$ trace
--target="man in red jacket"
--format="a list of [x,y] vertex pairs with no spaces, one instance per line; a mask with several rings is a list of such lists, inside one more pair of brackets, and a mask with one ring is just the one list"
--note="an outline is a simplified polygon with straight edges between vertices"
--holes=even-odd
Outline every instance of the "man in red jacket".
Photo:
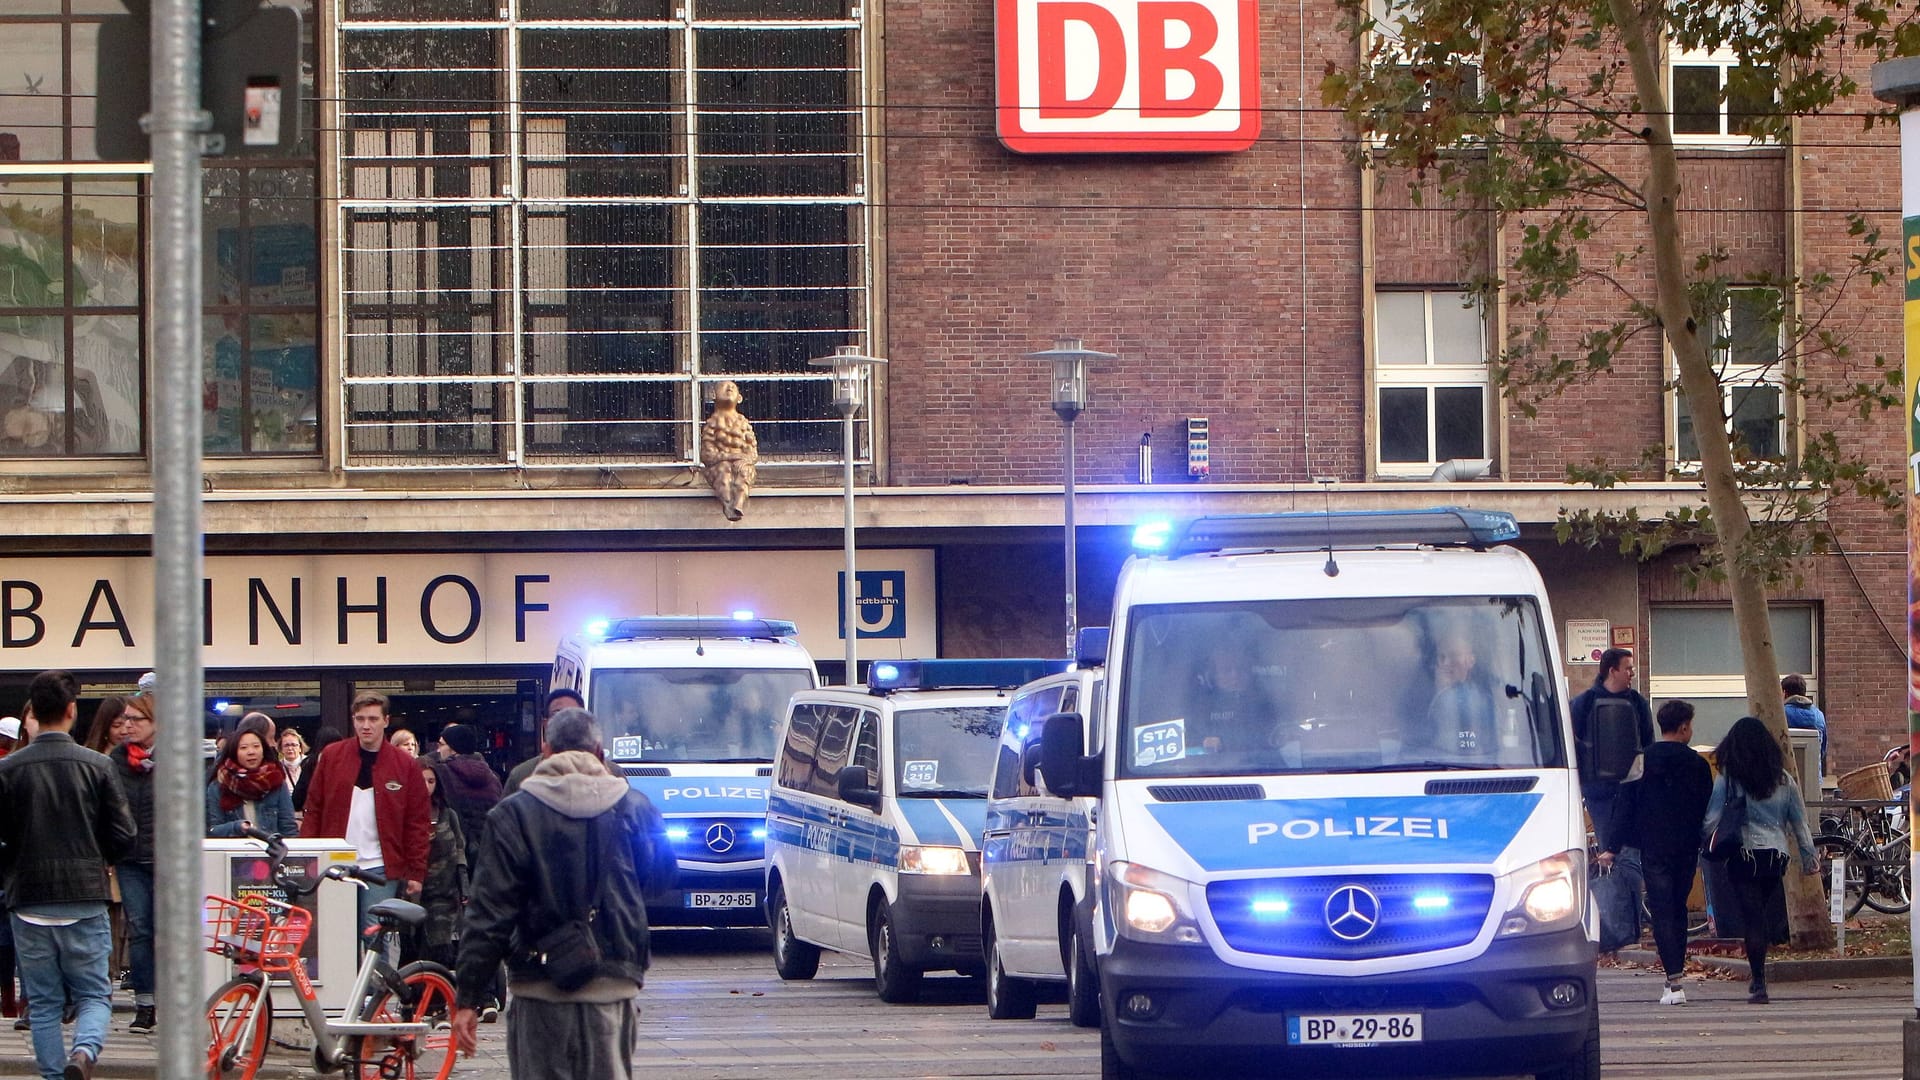
[[380,872],[388,879],[385,887],[358,890],[360,924],[363,931],[373,924],[366,911],[378,901],[398,895],[417,901],[426,876],[428,848],[432,828],[430,797],[417,763],[386,741],[388,700],[383,694],[368,692],[357,695],[352,704],[353,740],[338,740],[321,752],[312,768],[301,834],[310,838],[343,838],[354,848],[361,869]]

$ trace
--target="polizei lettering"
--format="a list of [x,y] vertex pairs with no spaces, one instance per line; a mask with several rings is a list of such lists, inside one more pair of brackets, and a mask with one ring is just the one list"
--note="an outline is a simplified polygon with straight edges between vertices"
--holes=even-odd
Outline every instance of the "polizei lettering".
[[1352,817],[1297,818],[1282,822],[1252,822],[1247,827],[1247,838],[1250,845],[1275,836],[1292,840],[1303,840],[1315,838],[1371,837],[1418,838],[1448,839],[1449,823],[1447,818],[1360,815]]
[[764,800],[768,798],[768,789],[759,787],[712,785],[662,788],[661,793],[662,800],[683,799],[757,799]]

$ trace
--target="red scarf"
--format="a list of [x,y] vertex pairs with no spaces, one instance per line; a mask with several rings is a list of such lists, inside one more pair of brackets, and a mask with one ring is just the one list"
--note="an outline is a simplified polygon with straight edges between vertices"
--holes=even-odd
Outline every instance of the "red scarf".
[[220,788],[220,806],[223,812],[230,813],[240,809],[243,803],[259,801],[275,789],[285,785],[285,774],[279,763],[268,761],[251,770],[242,768],[235,759],[228,759],[219,766],[217,778]]
[[127,768],[130,773],[145,773],[154,771],[155,764],[152,758],[152,748],[143,746],[138,744],[128,743],[126,757]]

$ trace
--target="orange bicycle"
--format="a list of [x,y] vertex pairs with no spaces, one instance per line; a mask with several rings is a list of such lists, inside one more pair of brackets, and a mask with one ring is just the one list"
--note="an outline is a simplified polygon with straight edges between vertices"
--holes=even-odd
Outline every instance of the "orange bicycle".
[[[352,1003],[340,1019],[329,1018],[320,1004],[299,953],[312,927],[310,911],[260,896],[238,900],[209,894],[204,907],[208,951],[237,963],[243,971],[213,993],[206,1007],[210,1033],[206,1072],[209,1080],[251,1080],[263,1065],[271,1037],[273,1010],[269,984],[275,975],[290,981],[314,1038],[313,1065],[322,1074],[346,1069],[359,1080],[447,1080],[457,1057],[451,1025],[455,996],[449,971],[438,963],[418,962],[396,969],[386,959],[387,945],[400,928],[424,921],[424,908],[404,900],[387,899],[369,909],[378,923],[348,1000]],[[380,876],[340,863],[311,878],[286,871],[287,848],[280,837],[246,827],[245,835],[265,844],[274,883],[293,899],[313,893],[322,880],[349,880],[362,887],[384,884]]]

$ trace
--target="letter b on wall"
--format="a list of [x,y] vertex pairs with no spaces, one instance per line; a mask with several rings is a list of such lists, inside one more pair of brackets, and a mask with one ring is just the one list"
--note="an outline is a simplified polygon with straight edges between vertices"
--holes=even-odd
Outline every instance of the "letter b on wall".
[[1260,131],[1257,19],[1257,0],[996,0],[997,112],[1001,142],[1013,150],[1032,153],[1225,152],[1249,148]]

